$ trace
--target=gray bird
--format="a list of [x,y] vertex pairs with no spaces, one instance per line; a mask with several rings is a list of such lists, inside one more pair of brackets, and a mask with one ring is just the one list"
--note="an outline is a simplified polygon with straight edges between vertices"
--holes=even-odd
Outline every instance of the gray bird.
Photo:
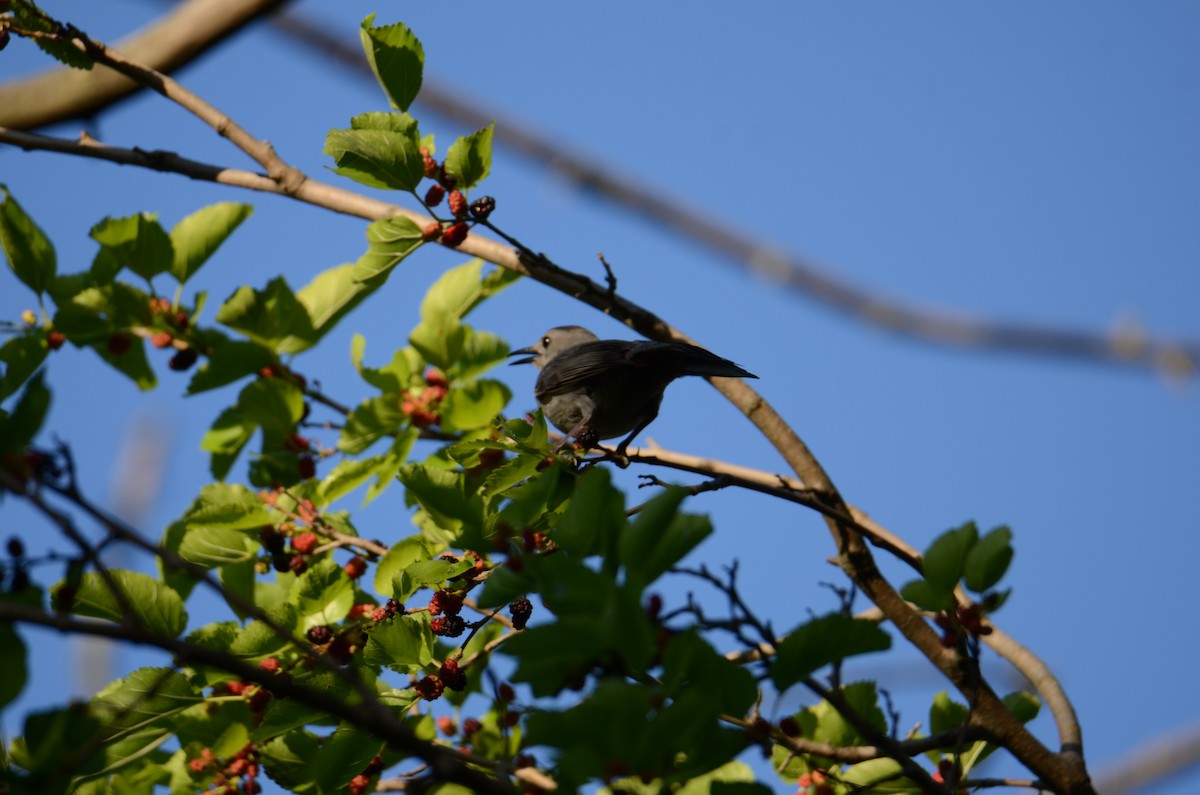
[[529,357],[510,364],[534,364],[540,371],[535,387],[535,397],[548,420],[566,435],[563,442],[572,437],[588,448],[598,440],[627,435],[616,449],[621,456],[635,436],[656,418],[665,389],[671,381],[684,375],[758,378],[734,363],[693,345],[673,342],[602,340],[588,330],[578,326],[561,326],[548,330],[535,345],[511,352],[510,356],[525,355]]

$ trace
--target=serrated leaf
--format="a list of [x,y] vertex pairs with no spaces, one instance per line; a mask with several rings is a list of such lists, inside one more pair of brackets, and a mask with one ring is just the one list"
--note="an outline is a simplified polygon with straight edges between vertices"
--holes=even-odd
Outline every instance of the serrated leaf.
[[455,179],[455,187],[461,190],[468,190],[484,179],[489,174],[492,154],[492,142],[495,124],[494,122],[468,136],[458,138],[448,151],[444,162],[447,174]]
[[40,296],[56,276],[56,257],[54,249],[48,238],[11,195],[6,186],[0,183],[0,191],[5,198],[0,204],[0,246],[3,250],[10,268],[20,281]]
[[154,214],[140,213],[135,215],[121,218],[105,218],[90,230],[90,236],[102,246],[92,270],[99,268],[114,276],[121,268],[127,268],[147,280],[171,269],[175,256],[171,239]]
[[776,660],[771,670],[772,680],[780,691],[810,676],[824,666],[849,657],[889,649],[892,638],[874,622],[855,618],[839,613],[833,613],[810,621],[796,628],[778,644]]
[[67,609],[74,614],[118,622],[131,621],[141,628],[154,633],[176,638],[186,627],[187,615],[181,598],[175,591],[163,583],[143,573],[111,568],[109,574],[115,586],[125,598],[118,600],[104,578],[97,572],[84,572],[76,589],[69,589],[65,581],[61,581],[51,589],[52,602],[56,610]]
[[428,362],[445,371],[451,369],[463,351],[469,328],[450,317],[433,320],[423,320],[410,332],[409,342],[421,355]]
[[419,536],[412,536],[394,543],[376,565],[374,582],[376,591],[383,596],[390,597],[394,596],[393,587],[393,578],[414,563],[421,560],[427,560],[430,554]]
[[348,414],[337,444],[339,450],[352,455],[361,453],[381,438],[400,431],[407,419],[407,415],[402,412],[396,394],[376,396],[365,401]]
[[299,624],[298,629],[302,631],[314,626],[331,625],[345,618],[354,602],[354,584],[332,558],[326,557],[310,567],[298,579],[292,591],[291,602],[296,607]]
[[0,383],[0,402],[15,393],[32,375],[47,357],[49,350],[42,334],[25,333],[13,337],[0,346],[0,360],[6,364]]
[[366,230],[368,247],[367,252],[354,264],[351,276],[354,281],[368,284],[377,287],[391,270],[423,243],[421,228],[405,216],[395,216],[372,222]]
[[226,408],[201,439],[201,449],[212,453],[209,470],[215,479],[221,480],[225,478],[237,457],[258,428],[257,424],[245,417],[234,408]]
[[356,278],[358,267],[356,263],[345,263],[322,272],[296,293],[296,298],[305,308],[309,314],[314,332],[314,341],[328,333],[344,317],[384,283],[383,279],[360,280]]
[[[258,660],[277,654],[291,647],[292,643],[291,639],[275,631],[272,627],[262,620],[255,620],[242,629],[228,648],[230,653],[240,657]],[[290,631],[295,628],[297,616],[295,607],[290,604],[284,604],[276,608],[267,609],[268,616],[282,628]]]
[[384,741],[372,732],[343,722],[326,740],[310,765],[317,785],[322,791],[332,791],[344,787],[367,766],[376,755],[383,749]]
[[335,129],[328,133],[323,151],[338,165],[332,171],[369,187],[384,189],[413,191],[424,177],[423,157],[418,150],[418,144],[410,135],[386,129]]
[[49,408],[51,397],[50,392],[44,384],[44,370],[29,380],[13,408],[9,414],[0,413],[0,454],[19,454],[27,447],[40,430]]
[[203,487],[200,495],[183,515],[182,520],[188,528],[201,527],[236,530],[254,529],[272,523],[272,515],[255,492],[240,484],[211,483]]
[[925,553],[923,561],[923,570],[925,579],[936,594],[948,594],[952,592],[963,575],[967,555],[978,539],[978,531],[974,522],[968,522],[958,528],[949,530],[934,540]]
[[451,431],[471,430],[490,426],[492,421],[503,409],[511,398],[511,392],[505,384],[491,379],[481,379],[476,381],[456,382],[440,406],[441,425],[444,430]]
[[305,307],[298,300],[282,277],[275,277],[261,292],[246,285],[236,290],[218,311],[216,321],[242,333],[259,344],[278,353],[295,353],[308,348],[314,338],[312,322]]
[[229,384],[249,375],[253,375],[275,362],[275,357],[271,351],[254,342],[230,339],[215,333],[210,333],[207,342],[212,351],[189,381],[186,394],[193,395]]
[[621,537],[620,553],[629,586],[638,590],[646,587],[692,550],[712,532],[712,525],[705,517],[678,513],[677,509],[687,492],[683,489],[672,488],[657,497],[641,511]]
[[433,659],[434,638],[427,622],[415,616],[397,616],[392,619],[375,625],[368,633],[369,639],[363,652],[363,663],[373,666],[384,666],[405,674],[411,669],[428,665]]
[[[90,55],[77,47],[65,37],[48,36],[34,38],[36,45],[45,52],[66,65],[80,69],[91,70],[94,62]],[[60,29],[57,23],[29,0],[14,0],[12,7],[18,27],[23,29],[40,33],[51,34]]]
[[455,561],[438,559],[416,561],[404,569],[417,585],[435,585],[440,584],[461,574],[472,568],[474,564],[470,559],[465,557]]
[[368,62],[392,105],[402,111],[406,111],[417,95],[421,86],[424,58],[423,47],[415,35],[405,25],[398,23],[386,26],[373,27],[374,13],[363,20],[360,32],[362,43]]
[[553,537],[555,541],[568,551],[582,558],[597,554],[611,555],[616,552],[618,541],[629,525],[626,517],[624,495],[612,485],[610,472],[607,468],[593,467],[578,478],[570,505],[557,524]]
[[982,593],[992,588],[1004,577],[1015,553],[1011,545],[1012,531],[1006,526],[999,526],[988,532],[971,549],[966,558],[964,575],[967,588],[977,593]]
[[181,284],[187,281],[215,252],[219,247],[253,211],[252,205],[230,202],[221,202],[200,209],[186,217],[174,226],[170,233],[174,254],[170,272]]

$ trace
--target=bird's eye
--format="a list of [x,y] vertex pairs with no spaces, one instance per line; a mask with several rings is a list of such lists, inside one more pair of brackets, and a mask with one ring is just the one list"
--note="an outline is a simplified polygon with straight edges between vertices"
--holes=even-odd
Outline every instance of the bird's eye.
[[544,347],[549,348],[551,344],[551,339],[548,335],[543,337],[541,342]]

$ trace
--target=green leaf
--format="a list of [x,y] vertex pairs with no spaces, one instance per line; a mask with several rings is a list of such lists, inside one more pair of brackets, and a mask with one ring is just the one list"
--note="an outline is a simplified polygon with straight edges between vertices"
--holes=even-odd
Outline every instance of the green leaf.
[[332,558],[325,557],[300,575],[292,591],[291,603],[296,606],[299,619],[298,629],[302,631],[314,626],[331,625],[345,618],[354,602],[354,586],[351,580]]
[[1007,571],[1015,552],[1011,546],[1012,532],[1007,526],[999,526],[988,532],[968,553],[965,564],[965,579],[967,588],[977,593],[982,593],[994,587],[1002,578]]
[[132,337],[132,343],[128,349],[119,354],[113,354],[108,348],[105,342],[93,343],[89,345],[97,355],[117,371],[129,378],[141,391],[147,391],[154,388],[157,384],[157,379],[148,361],[144,341],[139,337]]
[[448,378],[454,382],[473,377],[503,362],[508,358],[509,350],[508,344],[496,335],[471,328],[458,359],[447,373]]
[[171,238],[159,223],[154,214],[141,213],[123,218],[105,218],[90,230],[90,236],[102,245],[92,270],[115,276],[122,268],[127,268],[147,280],[172,268],[175,257]]
[[252,437],[258,426],[235,409],[227,407],[201,439],[201,449],[212,453],[210,470],[214,478],[221,480],[225,478],[240,452]]
[[487,176],[490,170],[493,136],[495,123],[494,122],[468,136],[458,138],[448,151],[445,160],[446,173],[455,179],[455,187],[461,190],[467,190],[473,187]]
[[187,615],[179,594],[163,583],[143,573],[111,568],[109,573],[115,586],[125,598],[119,601],[98,572],[85,572],[72,596],[67,581],[61,581],[51,589],[52,604],[56,610],[70,609],[74,614],[118,622],[132,621],[142,629],[170,637],[177,637],[187,625]]
[[451,318],[441,318],[436,320],[424,320],[410,332],[409,342],[427,361],[443,370],[449,370],[462,354],[469,331],[468,327]]
[[250,542],[245,532],[237,530],[214,527],[198,527],[185,530],[179,545],[178,554],[190,562],[209,568],[235,563],[248,561],[254,558],[256,545]]
[[358,265],[354,263],[344,263],[322,272],[296,293],[296,298],[305,308],[310,316],[315,335],[314,341],[331,331],[339,321],[383,284],[384,279],[364,280],[357,279]]
[[398,397],[394,394],[385,394],[368,399],[354,409],[346,419],[338,440],[338,449],[349,454],[361,453],[381,438],[400,431],[407,419],[407,415],[401,411]]
[[259,344],[278,353],[295,353],[308,348],[314,338],[312,322],[305,307],[298,300],[282,277],[275,277],[261,292],[245,285],[239,289],[221,306],[216,318],[218,322],[242,333]]
[[313,760],[311,767],[314,773],[314,779],[320,790],[331,791],[344,787],[367,766],[384,747],[384,741],[370,731],[342,722],[326,740]]
[[439,559],[417,561],[406,567],[405,571],[412,580],[419,585],[438,585],[467,571],[473,567],[473,562],[465,557],[455,561]]
[[287,790],[298,792],[313,792],[313,775],[310,764],[320,751],[320,740],[314,735],[304,730],[296,730],[275,738],[258,747],[258,752],[273,781]]
[[483,271],[484,261],[477,258],[444,272],[427,291],[421,303],[420,312],[422,319],[429,321],[441,321],[446,319],[461,320],[485,300],[513,283],[514,278],[496,278],[497,273],[505,273],[504,269],[495,269],[484,275]]
[[430,554],[419,536],[411,536],[393,544],[376,565],[374,582],[376,591],[383,596],[388,597],[394,596],[393,585],[393,578],[417,561],[429,559]]
[[1002,700],[1015,717],[1022,723],[1027,723],[1033,720],[1039,712],[1041,707],[1041,700],[1035,695],[1026,691],[1015,691],[1004,696]]
[[427,622],[415,616],[398,616],[376,625],[368,633],[369,638],[363,653],[363,663],[373,666],[385,666],[402,673],[427,665],[433,660],[434,638]]
[[405,112],[417,95],[421,87],[424,58],[423,47],[415,35],[401,23],[377,27],[373,26],[374,13],[363,20],[360,32],[363,46],[368,62],[393,106]]
[[954,598],[952,593],[935,592],[926,580],[918,579],[905,584],[900,590],[901,596],[922,609],[932,612],[938,612],[954,607]]
[[355,264],[350,274],[353,280],[377,287],[391,270],[423,243],[421,228],[416,223],[404,216],[395,216],[372,222],[367,228],[366,234],[368,246],[367,251]]
[[555,541],[566,550],[580,557],[587,557],[596,554],[612,555],[617,548],[618,541],[628,525],[625,513],[624,496],[611,483],[611,474],[607,468],[593,467],[578,478],[570,505],[557,524],[553,537]]
[[407,134],[381,129],[334,129],[328,133],[323,151],[333,159],[337,166],[333,171],[368,187],[397,190],[413,191],[424,177],[423,156],[419,153],[417,142]]
[[174,255],[169,272],[182,284],[187,281],[215,252],[219,247],[253,211],[252,205],[229,202],[221,202],[203,208],[189,215],[176,224],[170,234]]
[[26,646],[11,622],[0,623],[0,670],[6,672],[0,678],[0,710],[17,698],[23,689],[28,678],[27,655]]
[[255,374],[275,362],[275,356],[270,350],[254,342],[239,340],[232,340],[219,334],[210,332],[208,342],[211,353],[194,373],[187,387],[186,394],[193,395],[232,383],[246,376]]
[[352,338],[351,349],[351,360],[356,370],[364,381],[383,392],[400,393],[409,385],[411,379],[420,369],[421,363],[419,355],[411,348],[403,348],[395,351],[392,361],[382,368],[372,368],[363,366],[362,362],[367,339],[358,333]]
[[[66,708],[32,713],[25,717],[23,736],[24,752],[12,754],[15,761],[33,775],[35,780],[63,770],[63,748],[80,749],[93,740],[103,729],[99,721],[89,715],[86,704],[76,703]],[[93,753],[77,763],[74,774],[86,774],[98,770],[100,759]],[[34,784],[27,792],[43,793],[47,791]],[[60,786],[68,783],[59,776]]]
[[386,453],[378,457],[379,462],[375,469],[375,482],[369,487],[363,504],[366,505],[382,493],[389,486],[396,481],[396,475],[407,460],[410,451],[419,434],[418,430],[413,427],[409,427],[397,434],[394,441]]
[[771,670],[772,680],[780,691],[810,676],[824,666],[851,656],[886,650],[891,646],[891,637],[874,622],[855,618],[839,613],[833,613],[810,621],[796,628],[778,644],[776,661]]
[[483,501],[476,492],[467,493],[463,474],[416,464],[411,464],[401,468],[397,476],[409,491],[409,496],[415,499],[442,529],[455,532],[465,527],[480,532],[483,526]]
[[204,701],[203,696],[195,691],[184,676],[170,668],[140,668],[124,678],[111,683],[98,692],[91,700],[92,715],[102,720],[108,729],[132,727],[160,721]]
[[203,487],[200,495],[184,513],[182,520],[188,528],[203,528],[238,530],[255,529],[272,523],[273,517],[256,493],[243,485],[233,484],[212,483]]
[[43,334],[25,333],[12,337],[0,347],[0,360],[6,364],[0,383],[0,401],[15,393],[29,378],[45,360],[49,352]]
[[978,539],[978,531],[974,522],[968,522],[959,528],[951,529],[937,538],[925,552],[923,564],[924,575],[934,592],[941,594],[952,593],[963,574],[967,556]]
[[346,495],[371,478],[375,473],[381,457],[363,459],[345,459],[338,463],[318,484],[316,501],[320,505],[327,505]]
[[930,707],[930,721],[929,726],[931,734],[941,734],[957,728],[963,725],[969,717],[969,711],[966,706],[955,701],[950,697],[947,691],[943,690],[935,695]]
[[[66,37],[47,36],[34,38],[36,45],[45,52],[66,65],[79,69],[90,70],[93,66],[93,61],[90,55],[79,49]],[[15,0],[12,5],[17,26],[25,30],[49,34],[61,29],[56,22],[29,0]]]
[[442,429],[449,431],[468,430],[490,426],[493,419],[500,413],[511,398],[511,392],[505,384],[491,379],[483,379],[475,381],[456,382],[441,405],[440,410]]
[[29,380],[11,412],[6,415],[0,412],[0,454],[19,454],[26,449],[40,430],[49,408],[51,396],[49,390],[44,384],[44,370]]
[[286,437],[291,435],[305,412],[304,394],[296,384],[279,378],[259,378],[247,384],[240,392],[238,398],[238,409],[243,416],[279,437]]
[[[254,660],[259,660],[282,652],[292,647],[291,639],[278,633],[265,622],[256,619],[243,628],[228,649],[233,655]],[[268,609],[267,615],[283,628],[290,631],[295,629],[297,618],[295,608],[289,604],[285,604],[275,609]]]
[[3,250],[10,268],[21,282],[41,296],[56,274],[56,256],[53,246],[42,231],[11,195],[6,186],[0,183],[0,191],[5,198],[0,204],[0,246]]
[[367,112],[356,116],[351,119],[351,128],[357,130],[385,130],[403,134],[419,146],[421,137],[417,120],[407,113],[387,112]]

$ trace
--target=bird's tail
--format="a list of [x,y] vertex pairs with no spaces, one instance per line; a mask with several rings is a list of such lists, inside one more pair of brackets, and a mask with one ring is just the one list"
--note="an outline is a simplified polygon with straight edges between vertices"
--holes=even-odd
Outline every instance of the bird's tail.
[[708,377],[713,376],[725,377],[756,378],[758,377],[733,362],[718,356],[704,349],[691,345],[683,346],[686,350],[681,357],[682,369],[682,374],[687,375]]

